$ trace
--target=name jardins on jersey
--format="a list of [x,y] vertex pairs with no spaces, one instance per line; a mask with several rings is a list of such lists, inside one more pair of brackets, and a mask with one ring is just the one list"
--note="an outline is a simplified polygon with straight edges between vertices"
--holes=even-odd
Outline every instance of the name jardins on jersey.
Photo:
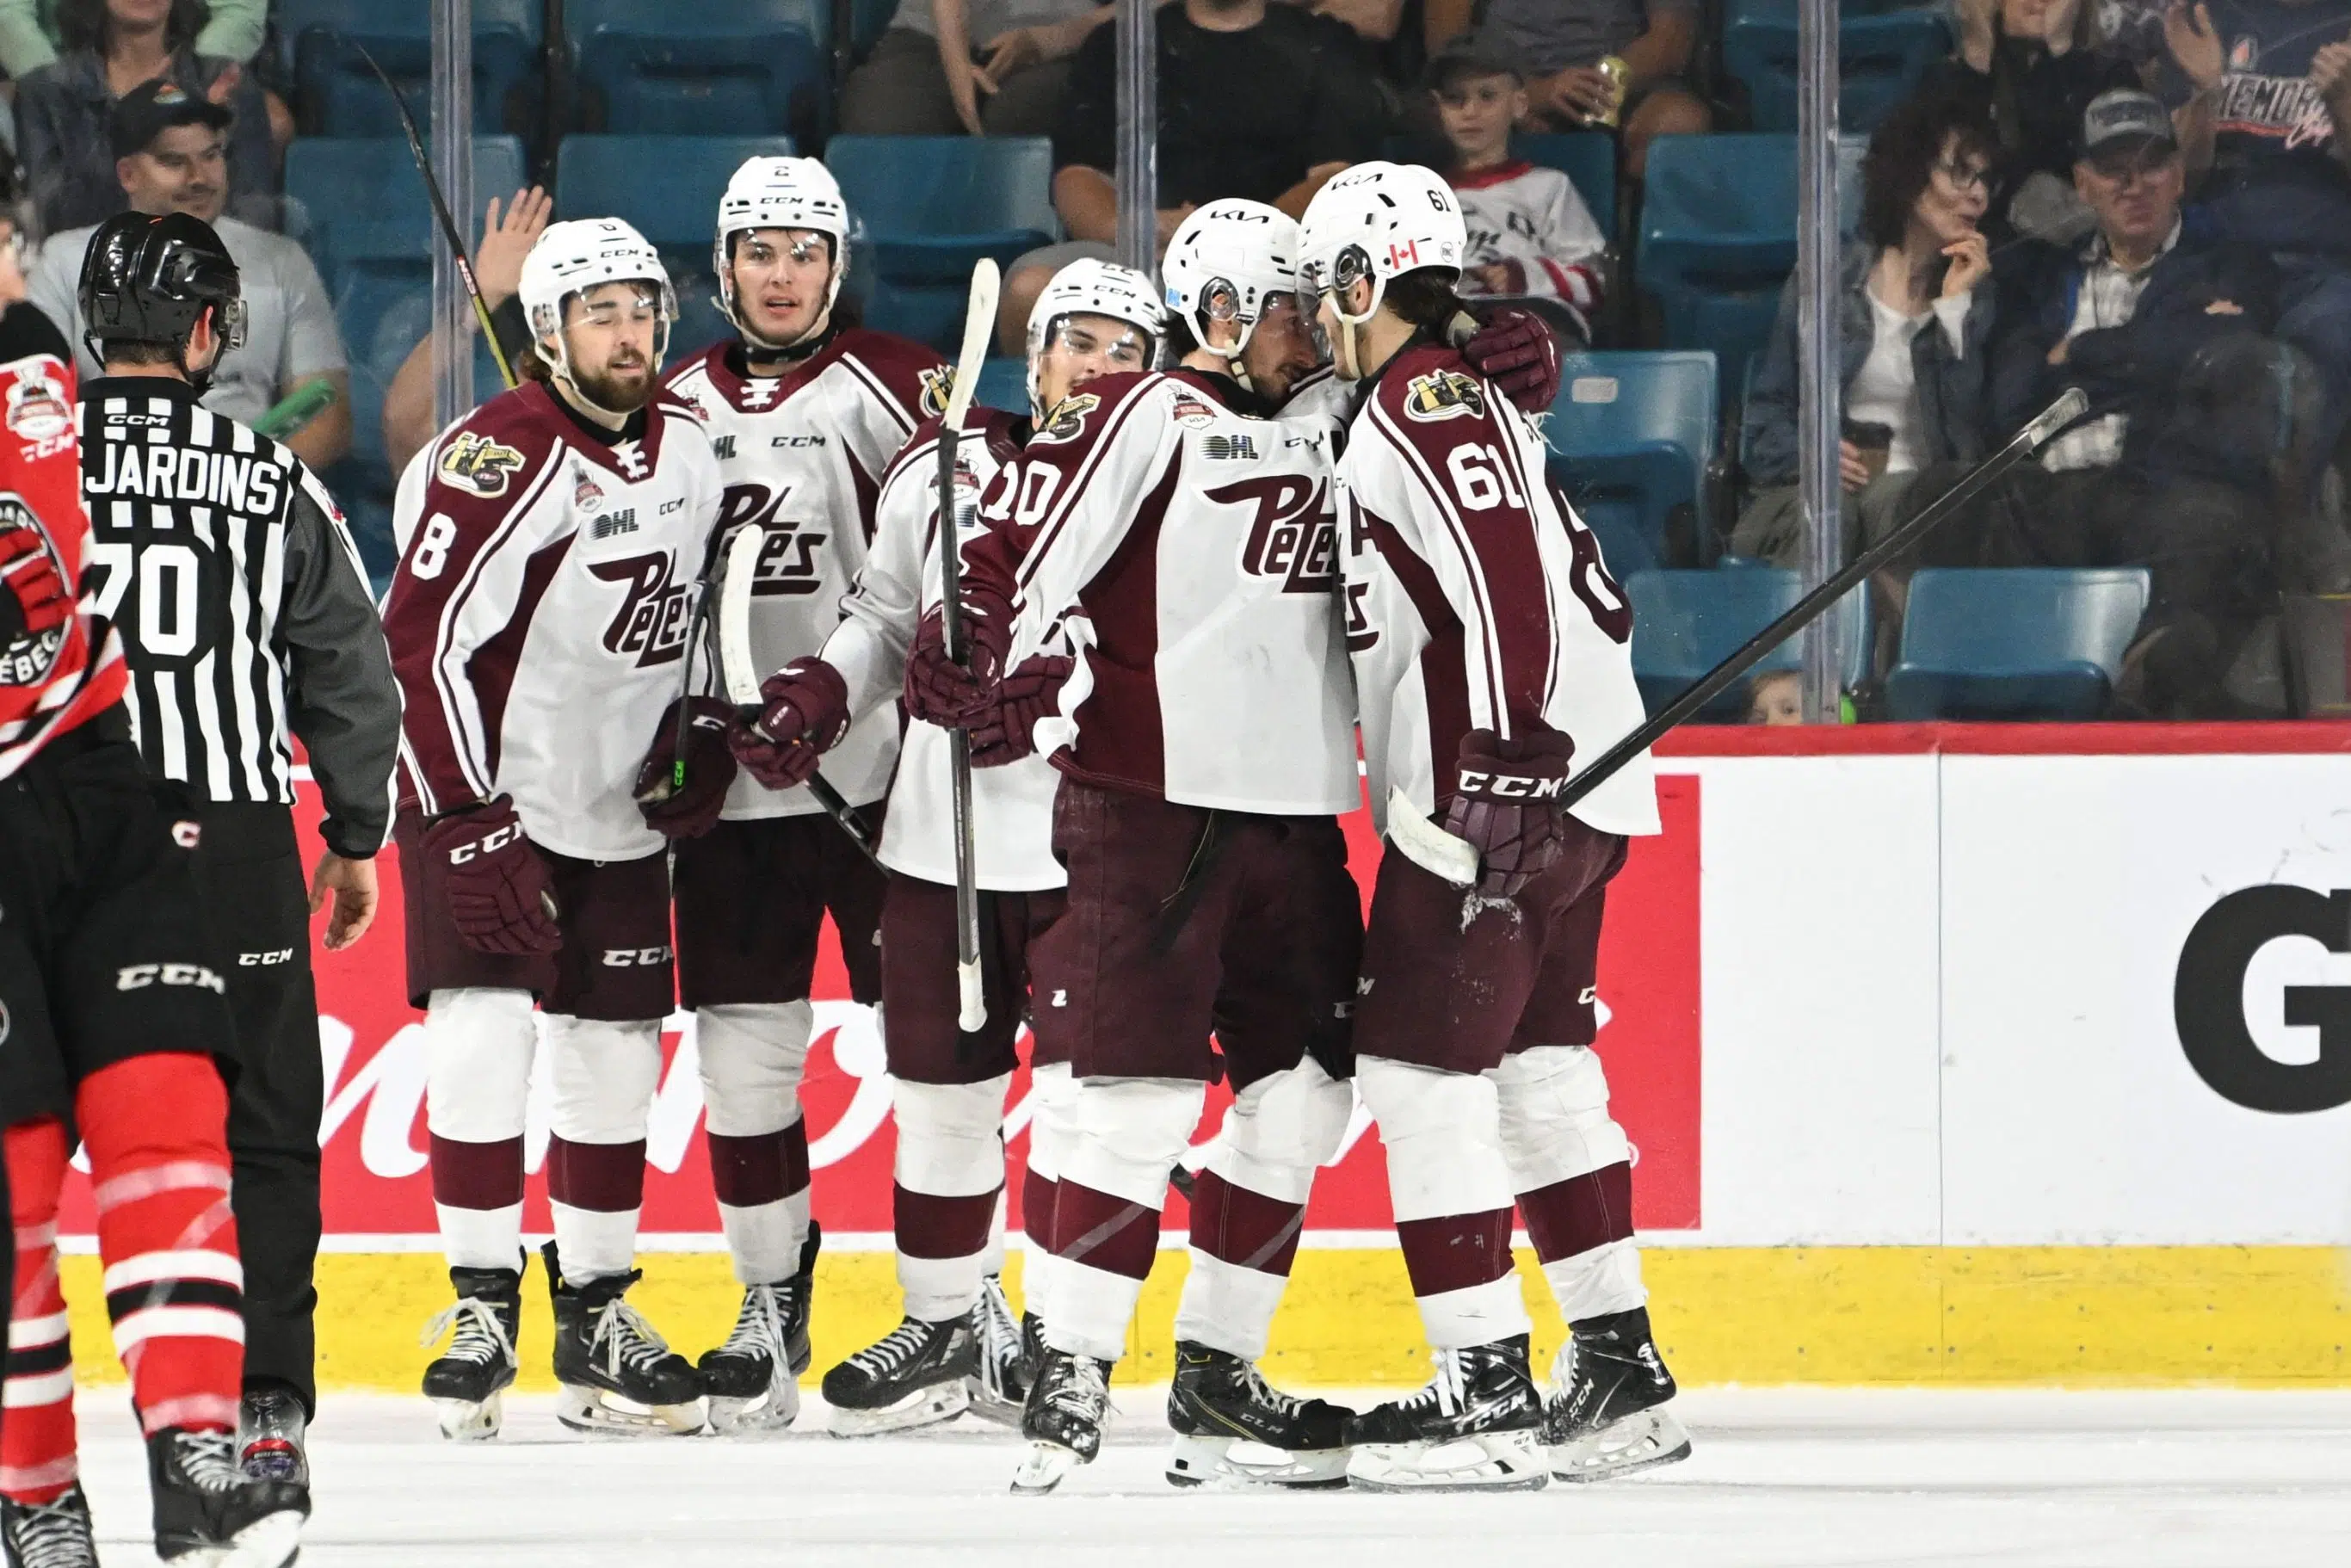
[[149,444],[142,442],[105,442],[96,471],[84,475],[85,494],[204,504],[249,515],[266,516],[277,511],[283,498],[286,471],[267,455]]

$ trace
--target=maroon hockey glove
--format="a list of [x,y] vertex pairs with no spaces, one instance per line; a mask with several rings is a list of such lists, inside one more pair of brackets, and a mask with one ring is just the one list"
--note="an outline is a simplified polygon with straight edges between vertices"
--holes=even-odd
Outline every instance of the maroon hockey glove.
[[923,618],[908,660],[904,695],[906,709],[913,717],[946,727],[970,728],[987,716],[1010,642],[1012,608],[1009,602],[988,590],[967,588],[962,618],[968,654],[968,668],[959,666],[947,657],[941,612],[935,608]]
[[673,703],[661,718],[651,749],[636,779],[635,799],[648,826],[671,839],[697,838],[715,827],[738,768],[727,743],[737,717],[731,705],[716,697],[698,696],[687,700],[683,754],[679,748],[679,703]]
[[18,527],[0,533],[0,579],[10,591],[0,599],[0,647],[18,637],[38,636],[62,626],[69,620],[75,606],[74,597],[38,527]]
[[1562,815],[1556,802],[1567,781],[1573,747],[1569,737],[1552,731],[1500,740],[1493,730],[1470,730],[1461,743],[1458,788],[1446,821],[1446,831],[1479,850],[1480,862],[1479,892],[1490,898],[1513,898],[1528,882],[1552,865],[1561,852]]
[[1488,313],[1483,326],[1461,349],[1465,358],[1479,374],[1492,382],[1521,413],[1537,413],[1548,411],[1556,396],[1562,378],[1558,340],[1545,322],[1532,312],[1514,308],[1498,308]]
[[475,950],[493,955],[523,956],[554,953],[562,944],[547,864],[526,838],[510,797],[502,794],[480,805],[439,818],[427,828],[420,847],[427,860],[442,864],[450,913],[461,938]]
[[1069,657],[1040,654],[1030,656],[998,685],[995,706],[971,731],[971,762],[975,768],[1002,767],[1035,753],[1034,726],[1040,720],[1057,716],[1060,696],[1075,666]]
[[735,727],[728,740],[737,759],[765,789],[784,789],[804,785],[817,771],[820,756],[839,743],[850,726],[845,680],[835,668],[820,659],[810,657],[795,661],[769,677],[761,686],[762,706],[756,717]]

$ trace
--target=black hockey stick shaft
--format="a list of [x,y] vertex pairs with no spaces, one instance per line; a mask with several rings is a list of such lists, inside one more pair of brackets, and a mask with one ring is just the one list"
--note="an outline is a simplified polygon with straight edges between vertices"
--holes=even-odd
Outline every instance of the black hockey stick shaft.
[[517,386],[517,377],[498,342],[490,312],[475,276],[465,243],[434,173],[417,126],[401,89],[364,47],[353,41],[350,45],[383,85],[392,99],[413,157],[421,175],[439,226],[451,251],[455,267],[468,296],[475,316],[507,389]]
[[1711,700],[1865,580],[1911,548],[2087,411],[2089,400],[2080,389],[2069,389],[1992,455],[1964,475],[1931,504],[1820,584],[1572,779],[1560,798],[1562,810],[1570,809],[1668,732],[1698,713]]

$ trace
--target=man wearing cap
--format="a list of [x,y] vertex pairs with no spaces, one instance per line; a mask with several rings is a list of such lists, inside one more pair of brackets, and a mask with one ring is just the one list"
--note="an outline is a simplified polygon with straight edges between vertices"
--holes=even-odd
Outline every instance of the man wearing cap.
[[[350,446],[350,384],[344,351],[325,286],[308,256],[290,239],[223,214],[228,193],[226,142],[230,111],[164,79],[145,84],[118,100],[110,125],[117,174],[130,209],[149,214],[184,213],[211,224],[236,263],[248,310],[245,345],[223,356],[203,406],[248,425],[308,382],[323,379],[333,388],[335,401],[287,439],[287,444],[312,468],[320,470],[345,456]],[[44,245],[30,277],[31,298],[76,345],[81,375],[95,376],[99,368],[88,354],[76,301],[76,286],[91,228],[55,233]]]

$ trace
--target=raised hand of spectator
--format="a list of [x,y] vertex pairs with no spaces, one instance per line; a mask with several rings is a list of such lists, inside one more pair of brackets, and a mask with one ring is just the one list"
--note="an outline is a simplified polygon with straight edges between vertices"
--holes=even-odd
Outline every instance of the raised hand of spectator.
[[1531,93],[1539,108],[1555,116],[1587,122],[1608,112],[1615,104],[1615,85],[1609,77],[1593,67],[1570,67],[1533,83]]
[[2339,112],[2341,97],[2351,85],[2351,38],[2322,46],[2314,54],[2308,78]]
[[488,305],[494,308],[518,293],[523,259],[551,221],[552,199],[543,189],[534,187],[516,193],[502,213],[500,201],[493,197],[486,206],[483,235],[475,256],[475,276]]
[[1997,25],[2001,0],[1958,0],[1957,9],[1960,37],[1960,55],[1970,68],[1980,73],[1990,71],[1998,34]]
[[1946,299],[1965,298],[1991,270],[1988,242],[1980,232],[1971,232],[1963,238],[1943,247],[1942,254],[1949,261],[1942,285],[1941,297]]
[[2164,38],[2176,64],[2199,89],[2208,89],[2219,83],[2226,70],[2224,47],[2207,5],[2199,0],[2191,6],[2188,0],[2173,0],[2163,16]]
[[224,68],[214,79],[206,89],[206,99],[214,105],[226,105],[243,81],[242,66],[233,63]]

